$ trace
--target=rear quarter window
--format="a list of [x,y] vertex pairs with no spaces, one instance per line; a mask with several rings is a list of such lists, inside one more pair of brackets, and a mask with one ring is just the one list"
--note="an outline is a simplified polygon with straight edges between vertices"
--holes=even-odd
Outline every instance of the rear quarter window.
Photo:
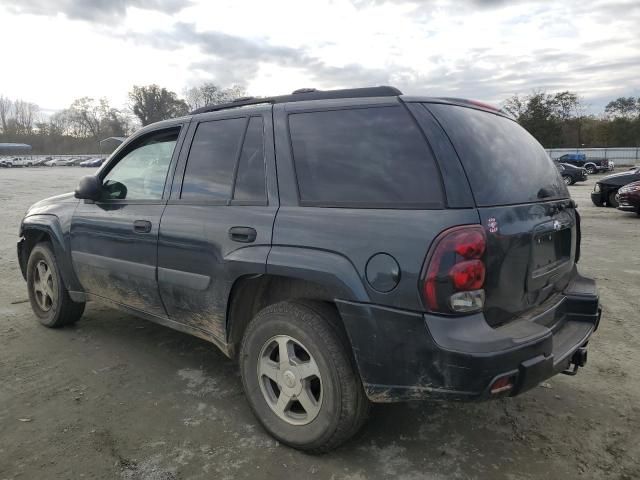
[[442,208],[443,196],[440,176],[431,151],[421,132],[404,107],[400,106],[351,109],[297,113],[289,115],[289,124],[295,169],[302,205],[395,208]]
[[478,206],[494,206],[536,202],[569,197],[569,193],[557,169],[539,142],[524,129],[514,121],[499,115],[461,106],[438,104],[427,104],[427,109],[433,113],[451,140],[463,165]]

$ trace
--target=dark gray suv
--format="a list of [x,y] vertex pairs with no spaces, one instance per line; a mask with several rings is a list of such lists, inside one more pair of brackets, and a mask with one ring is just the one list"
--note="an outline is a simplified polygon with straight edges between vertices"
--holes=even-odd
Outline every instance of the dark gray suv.
[[329,91],[302,90],[283,97],[248,99],[199,109],[187,117],[161,122],[141,129],[118,148],[96,175],[83,178],[76,192],[41,201],[30,208],[21,224],[18,255],[35,315],[49,328],[72,324],[80,318],[87,300],[96,300],[212,342],[230,357],[238,358],[247,400],[264,428],[283,443],[308,451],[329,451],[353,435],[366,420],[369,403],[434,398],[472,401],[518,395],[557,373],[575,374],[586,361],[586,346],[600,319],[600,309],[594,281],[577,273],[580,252],[580,217],[563,181],[541,145],[515,122],[487,105],[463,100],[404,96],[393,87]]

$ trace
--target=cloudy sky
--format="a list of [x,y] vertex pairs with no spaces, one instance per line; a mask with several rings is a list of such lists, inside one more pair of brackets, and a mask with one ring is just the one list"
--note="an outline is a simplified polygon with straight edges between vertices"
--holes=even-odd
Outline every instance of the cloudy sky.
[[185,88],[210,80],[224,86],[241,83],[252,95],[283,94],[302,87],[330,88],[391,84],[410,94],[469,97],[498,104],[512,93],[529,93],[532,89],[573,90],[583,96],[592,112],[600,111],[610,99],[623,95],[640,95],[640,0],[574,0],[558,1],[480,0],[431,0],[422,2],[399,0],[306,0],[0,0],[0,37],[1,53],[0,94],[37,103],[45,111],[62,109],[79,96],[106,97],[116,106],[124,106],[131,86],[156,83],[182,94]]

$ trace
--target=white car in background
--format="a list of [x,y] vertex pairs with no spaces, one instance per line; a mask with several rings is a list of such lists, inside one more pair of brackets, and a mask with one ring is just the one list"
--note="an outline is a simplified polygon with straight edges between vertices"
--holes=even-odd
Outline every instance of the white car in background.
[[0,161],[0,166],[7,168],[18,167],[29,167],[33,165],[33,160],[28,158],[18,157],[14,157],[12,158],[5,158]]
[[51,167],[56,166],[67,166],[71,164],[72,164],[73,160],[66,158],[60,158],[56,159],[53,159],[48,161],[43,164]]

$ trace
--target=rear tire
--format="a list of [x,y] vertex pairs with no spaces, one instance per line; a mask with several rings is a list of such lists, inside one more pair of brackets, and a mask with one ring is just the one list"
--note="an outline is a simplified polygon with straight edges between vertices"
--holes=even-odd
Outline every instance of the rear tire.
[[255,415],[266,430],[282,443],[301,450],[317,453],[330,451],[352,437],[367,420],[369,405],[353,360],[347,349],[349,344],[339,327],[337,314],[332,306],[319,302],[295,301],[271,305],[260,311],[247,327],[240,350],[240,362],[243,385],[249,403]]
[[51,328],[57,328],[74,323],[79,320],[84,311],[85,303],[77,303],[72,301],[64,284],[50,243],[39,243],[32,249],[27,266],[27,283],[30,303],[33,311],[42,325]]
[[591,175],[595,174],[597,171],[596,166],[593,164],[588,164],[583,168],[585,168],[588,174]]
[[608,194],[608,206],[613,208],[617,208],[619,206],[619,202],[618,202],[616,197],[617,195],[617,190],[613,191]]

